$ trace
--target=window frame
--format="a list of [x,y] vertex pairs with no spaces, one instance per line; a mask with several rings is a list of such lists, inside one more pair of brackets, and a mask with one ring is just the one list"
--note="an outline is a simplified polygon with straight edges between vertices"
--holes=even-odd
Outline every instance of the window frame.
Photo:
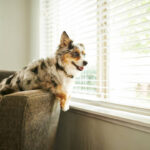
[[109,92],[107,88],[109,84],[108,80],[108,63],[107,65],[109,55],[108,50],[106,44],[107,44],[106,41],[109,40],[107,36],[105,36],[106,31],[107,33],[107,28],[108,22],[104,22],[107,20],[108,14],[107,15],[108,0],[97,0],[97,8],[102,7],[102,5],[105,5],[104,9],[107,9],[105,10],[101,9],[97,9],[97,36],[98,34],[97,41],[97,51],[99,54],[97,57],[97,78],[99,82],[97,83],[100,88],[99,89],[100,91],[98,92],[103,94],[100,96],[99,97],[99,101],[95,101],[90,99],[86,99],[80,98],[72,97],[72,101],[75,102],[87,104],[89,104],[93,106],[97,106],[102,107],[113,109],[121,110],[125,111],[130,112],[141,114],[149,116],[150,114],[150,109],[142,108],[134,106],[119,104],[108,100],[107,97],[107,93]]
[[[96,101],[89,99],[78,98],[72,97],[71,100],[71,102],[75,102],[81,104],[87,104],[89,105],[103,107],[113,109],[120,110],[124,111],[129,112],[140,114],[148,116],[150,116],[150,109],[146,109],[146,108],[139,107],[128,105],[120,104],[109,101],[107,101],[103,99],[102,99],[98,101]],[[73,104],[72,105],[73,107]]]

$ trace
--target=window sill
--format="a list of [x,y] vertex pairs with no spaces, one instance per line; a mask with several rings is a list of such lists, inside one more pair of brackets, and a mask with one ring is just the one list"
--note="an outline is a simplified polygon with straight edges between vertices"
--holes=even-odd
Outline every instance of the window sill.
[[89,117],[93,117],[99,119],[116,124],[138,130],[145,132],[150,133],[150,117],[149,115],[139,114],[122,110],[113,109],[108,107],[98,106],[93,105],[84,103],[83,102],[79,102],[71,101],[71,112],[78,113]]

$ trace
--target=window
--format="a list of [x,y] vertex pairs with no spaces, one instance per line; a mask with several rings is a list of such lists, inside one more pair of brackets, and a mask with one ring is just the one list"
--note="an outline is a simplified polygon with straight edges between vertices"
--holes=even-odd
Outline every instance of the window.
[[81,42],[85,45],[87,54],[88,66],[84,72],[82,72],[80,76],[76,78],[75,85],[73,91],[73,96],[78,98],[87,99],[95,101],[103,101],[129,105],[135,105],[141,107],[150,107],[150,0],[82,0],[78,1],[74,0],[41,0],[41,6],[40,29],[41,37],[40,41],[41,45],[40,56],[44,57],[51,54],[51,50],[55,51],[60,39],[60,34],[65,29],[74,41]]
[[134,104],[145,107],[149,108],[150,100],[150,46],[149,48],[150,42],[150,0],[122,0],[120,1],[114,0],[110,1],[109,8],[109,78],[108,76],[109,84],[109,96],[111,100],[121,103],[128,104]]

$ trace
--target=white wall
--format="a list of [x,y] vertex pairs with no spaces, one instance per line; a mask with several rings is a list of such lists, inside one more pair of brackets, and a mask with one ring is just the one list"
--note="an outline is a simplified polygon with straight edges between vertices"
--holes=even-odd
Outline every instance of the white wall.
[[39,17],[40,15],[40,0],[30,0],[30,4],[29,2],[30,8],[30,44],[29,57],[29,61],[31,61],[35,59],[38,59],[39,57],[39,50],[40,46],[39,33],[40,33],[39,31],[40,25],[39,27],[40,23]]
[[38,27],[39,22],[38,18],[39,6],[39,0],[0,0],[0,70],[4,69],[7,70],[18,70],[27,64],[33,59],[38,57],[38,43],[39,45],[38,38]]

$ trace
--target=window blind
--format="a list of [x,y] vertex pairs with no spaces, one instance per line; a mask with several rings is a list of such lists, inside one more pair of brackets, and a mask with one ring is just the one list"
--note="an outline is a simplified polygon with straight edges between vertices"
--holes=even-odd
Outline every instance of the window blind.
[[109,83],[109,94],[110,100],[115,101],[120,103],[129,104],[129,103],[138,104],[144,107],[149,107],[150,101],[150,0],[120,0],[122,1],[114,0],[109,1],[109,21],[108,19],[109,25],[108,29],[109,39],[109,79],[108,77]]
[[[105,28],[101,29],[101,26],[107,22],[99,23],[105,16],[105,11],[106,1],[101,0],[91,0],[93,1],[85,0],[79,0],[81,1],[72,0],[66,1],[68,0],[41,0],[41,33],[42,31],[41,38],[41,57],[44,57],[50,54],[50,51],[55,51],[60,40],[61,33],[65,30],[75,42],[79,42],[84,44],[86,52],[86,57],[88,61],[88,65],[84,71],[82,72],[80,76],[76,78],[75,83],[73,90],[73,96],[78,97],[86,97],[84,98],[94,97],[96,98],[100,96],[106,91],[103,86],[105,85],[106,81],[106,76],[102,75],[105,71],[104,66],[102,60],[104,60],[103,54],[105,50],[103,45],[106,44],[101,40],[106,40]],[[100,9],[102,5],[104,9]],[[101,33],[104,32],[102,37]]]
[[79,42],[84,43],[86,50],[88,65],[86,68],[75,81],[75,85],[73,91],[73,96],[93,100],[104,100],[110,102],[114,102],[126,104],[139,104],[141,106],[145,107],[150,105],[150,39],[150,0],[82,0],[78,1],[74,0],[41,0],[41,22],[40,20],[41,41],[40,56],[44,57],[49,55],[56,50],[58,44],[59,44],[61,32],[65,30],[75,42]]

